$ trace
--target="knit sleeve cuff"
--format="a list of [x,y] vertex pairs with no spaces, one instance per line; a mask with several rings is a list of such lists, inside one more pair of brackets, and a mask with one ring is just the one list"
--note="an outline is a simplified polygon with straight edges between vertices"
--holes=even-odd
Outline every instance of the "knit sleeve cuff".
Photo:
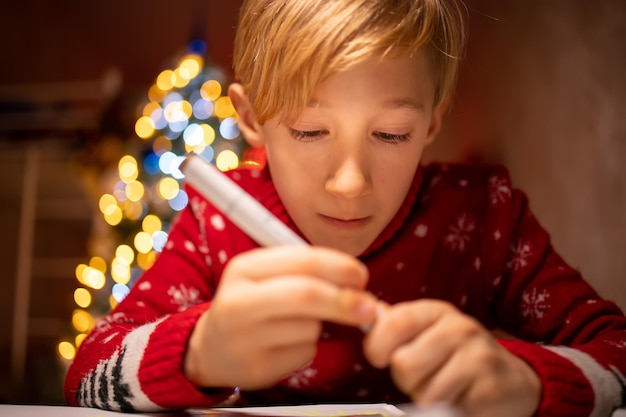
[[188,342],[195,325],[201,315],[208,307],[210,303],[203,303],[171,316],[161,322],[150,336],[148,346],[142,359],[139,375],[143,391],[152,401],[165,409],[173,410],[194,407],[212,407],[224,403],[233,393],[234,389],[221,389],[203,390],[192,383],[184,376],[184,360]]
[[595,399],[594,391],[581,369],[568,359],[543,346],[518,340],[502,340],[498,342],[505,348],[528,363],[538,375],[542,384],[542,394],[540,404],[535,416],[561,416],[565,417],[588,416],[594,411]]

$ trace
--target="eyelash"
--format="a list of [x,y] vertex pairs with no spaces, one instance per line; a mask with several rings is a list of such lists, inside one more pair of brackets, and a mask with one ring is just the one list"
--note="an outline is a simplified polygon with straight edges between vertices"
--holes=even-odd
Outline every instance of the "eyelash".
[[295,139],[304,142],[310,142],[327,133],[329,133],[325,130],[306,131],[302,131],[290,128],[290,135]]
[[412,136],[408,133],[404,134],[394,134],[382,132],[374,132],[375,136],[387,143],[394,144],[405,142],[409,142]]
[[[304,142],[311,142],[315,140],[321,136],[326,134],[329,132],[325,130],[306,131],[302,131],[290,128],[290,135],[295,139]],[[395,144],[405,142],[410,142],[411,136],[409,133],[405,134],[394,134],[382,132],[374,132],[373,135],[377,137],[384,142],[391,144]]]

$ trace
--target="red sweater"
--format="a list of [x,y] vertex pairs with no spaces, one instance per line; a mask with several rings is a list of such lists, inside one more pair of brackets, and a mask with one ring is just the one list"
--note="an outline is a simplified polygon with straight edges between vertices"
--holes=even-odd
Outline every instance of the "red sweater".
[[[497,166],[451,165],[434,164],[418,169],[411,190],[396,216],[360,258],[371,272],[368,290],[389,304],[426,297],[446,300],[492,329],[501,329],[518,339],[499,340],[503,346],[528,362],[540,376],[543,386],[539,416],[608,416],[614,408],[626,405],[626,318],[615,304],[602,298],[553,251],[548,235],[530,212],[524,194],[512,188],[507,171]],[[110,314],[101,320],[82,344],[66,378],[65,394],[69,404],[129,411],[146,411],[215,406],[227,399],[233,390],[201,390],[191,384],[182,373],[186,345],[197,319],[210,305],[224,268],[231,256],[258,246],[193,189],[188,187],[189,205],[179,215],[171,229],[167,245],[149,270],[135,283],[129,295]],[[267,404],[344,402],[405,402],[409,400],[394,387],[387,370],[377,370],[369,365],[361,353],[362,334],[355,329],[327,323],[319,342],[314,362],[285,378],[272,389],[242,393],[238,404]],[[288,225],[297,231],[280,201],[267,171],[235,170],[228,174]]]

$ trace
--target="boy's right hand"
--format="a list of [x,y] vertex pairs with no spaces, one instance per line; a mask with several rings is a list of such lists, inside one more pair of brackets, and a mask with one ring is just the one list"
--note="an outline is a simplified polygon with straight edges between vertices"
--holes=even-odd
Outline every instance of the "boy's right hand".
[[225,269],[220,284],[210,307],[199,319],[191,336],[185,359],[185,374],[190,381],[200,387],[238,387],[242,389],[259,389],[269,387],[313,359],[323,320],[354,326],[364,326],[374,321],[376,313],[376,299],[364,291],[368,278],[367,268],[353,257],[334,250],[315,247],[274,247],[254,250],[233,257]]

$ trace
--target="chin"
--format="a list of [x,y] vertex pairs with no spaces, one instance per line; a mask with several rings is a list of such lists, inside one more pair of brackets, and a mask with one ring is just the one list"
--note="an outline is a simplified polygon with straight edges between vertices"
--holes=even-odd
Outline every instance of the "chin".
[[332,245],[327,245],[332,248],[340,251],[352,256],[356,257],[360,255],[368,248],[371,243],[368,242],[366,246],[362,241],[359,242],[336,242]]

